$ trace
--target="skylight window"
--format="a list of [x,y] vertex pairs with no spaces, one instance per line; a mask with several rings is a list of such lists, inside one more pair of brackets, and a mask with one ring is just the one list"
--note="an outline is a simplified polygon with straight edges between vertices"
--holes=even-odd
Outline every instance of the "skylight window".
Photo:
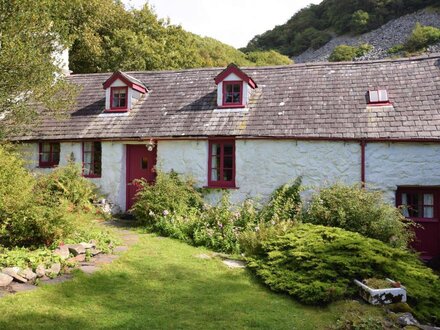
[[376,90],[370,90],[368,93],[368,103],[371,104],[378,104],[389,103],[389,100],[387,90],[383,89],[380,89]]

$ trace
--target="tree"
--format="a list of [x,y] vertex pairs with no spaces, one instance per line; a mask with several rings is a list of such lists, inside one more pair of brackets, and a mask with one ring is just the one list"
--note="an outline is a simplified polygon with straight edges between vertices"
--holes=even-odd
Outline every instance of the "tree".
[[57,112],[71,104],[73,91],[61,74],[53,55],[63,47],[64,41],[56,29],[58,25],[53,20],[48,10],[54,3],[49,0],[0,0],[0,74],[2,78],[0,82],[0,114],[3,119],[0,123],[0,139],[22,127],[22,124],[28,124],[33,122],[38,107],[42,106],[53,112]]

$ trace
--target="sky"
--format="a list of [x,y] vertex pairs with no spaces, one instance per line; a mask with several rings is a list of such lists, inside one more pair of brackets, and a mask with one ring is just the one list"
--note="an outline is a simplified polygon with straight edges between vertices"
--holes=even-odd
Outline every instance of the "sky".
[[[170,18],[172,24],[180,25],[186,30],[204,36],[212,37],[237,48],[244,47],[255,35],[260,34],[276,26],[284,23],[295,13],[302,8],[312,3],[317,4],[322,0],[220,0],[215,1],[211,0],[149,0],[148,2],[152,5],[160,18]],[[142,7],[146,0],[123,0],[126,6],[131,7],[138,8]]]

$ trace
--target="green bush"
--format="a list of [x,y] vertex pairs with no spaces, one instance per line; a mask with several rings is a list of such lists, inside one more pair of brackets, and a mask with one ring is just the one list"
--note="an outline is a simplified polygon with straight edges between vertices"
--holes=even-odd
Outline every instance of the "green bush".
[[360,57],[364,55],[373,49],[373,46],[372,46],[368,44],[363,44],[356,47],[355,46],[341,45],[335,47],[329,57],[330,62],[353,61],[355,58]]
[[409,227],[413,224],[406,219],[399,210],[393,206],[384,202],[382,194],[378,192],[369,191],[359,186],[347,186],[340,184],[336,184],[322,189],[314,195],[305,212],[303,221],[314,224],[342,228],[351,231],[357,232],[367,237],[374,238],[395,247],[406,247],[413,236],[412,232]]
[[268,202],[263,207],[259,215],[260,220],[266,222],[271,222],[275,223],[287,221],[296,221],[297,216],[301,213],[302,203],[300,194],[302,187],[301,188],[302,178],[298,177],[296,180],[289,184],[285,184],[276,189],[271,195]]
[[417,23],[411,35],[404,45],[406,50],[413,52],[423,50],[430,45],[440,42],[440,29],[430,26],[423,26],[419,23]]
[[139,180],[140,189],[136,196],[136,201],[131,210],[137,221],[141,225],[145,225],[150,226],[161,220],[165,215],[171,218],[175,216],[184,216],[193,209],[201,209],[203,205],[203,199],[202,195],[194,186],[194,180],[181,178],[176,172],[167,173],[159,172],[156,179],[156,182],[153,186],[144,180]]
[[93,203],[96,199],[97,191],[95,186],[88,180],[82,176],[80,166],[70,161],[67,166],[59,167],[48,174],[40,176],[36,188],[40,192],[41,192],[44,198],[41,202],[52,206],[66,201],[74,208],[78,210],[89,210],[93,209]]
[[286,235],[264,241],[262,245],[264,254],[250,260],[249,266],[271,289],[282,292],[286,292],[302,302],[308,304],[325,304],[354,294],[357,290],[353,283],[353,279],[361,279],[373,277],[388,277],[400,282],[405,285],[408,291],[409,302],[414,308],[417,317],[424,321],[440,321],[440,295],[440,280],[429,268],[425,267],[416,255],[408,251],[392,247],[377,240],[364,237],[357,233],[350,232],[339,228],[333,228],[308,224],[294,226]]
[[401,52],[404,51],[405,47],[403,46],[405,45],[399,44],[395,45],[393,47],[389,48],[387,52],[392,55],[392,54],[396,54]]

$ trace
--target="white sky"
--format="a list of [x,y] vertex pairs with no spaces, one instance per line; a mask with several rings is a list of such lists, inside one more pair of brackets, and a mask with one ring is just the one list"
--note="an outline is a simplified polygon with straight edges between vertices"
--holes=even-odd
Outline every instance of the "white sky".
[[[237,48],[244,47],[255,35],[260,34],[272,28],[276,25],[280,25],[284,23],[295,13],[302,8],[312,3],[316,4],[322,1],[320,0],[223,0],[149,0],[148,2],[152,5],[160,18],[170,17],[172,24],[181,25],[186,30],[204,36],[212,37]],[[129,7],[140,8],[147,0],[122,0]]]

